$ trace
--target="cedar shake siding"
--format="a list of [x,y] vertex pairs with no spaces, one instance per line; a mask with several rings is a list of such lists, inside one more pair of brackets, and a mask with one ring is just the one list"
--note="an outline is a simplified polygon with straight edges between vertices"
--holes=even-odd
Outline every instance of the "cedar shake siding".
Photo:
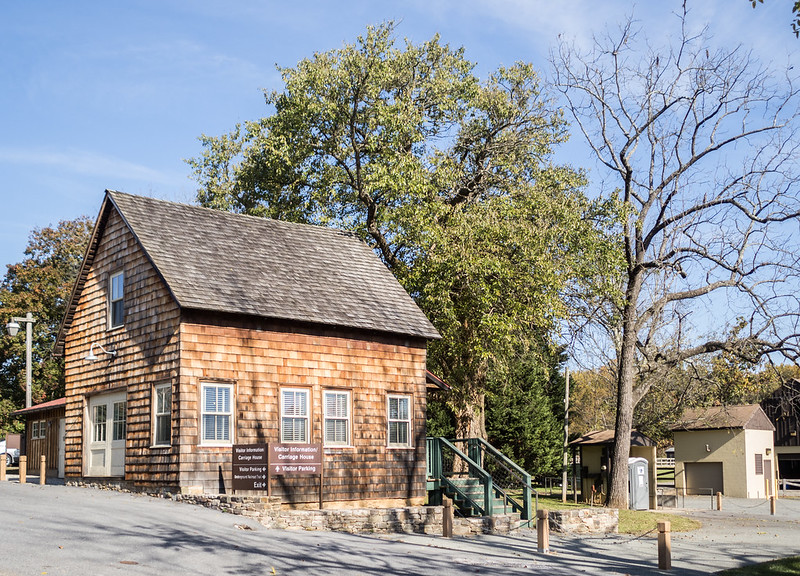
[[[66,357],[66,479],[107,478],[147,489],[214,493],[231,491],[232,445],[281,442],[282,390],[289,388],[308,400],[306,443],[324,444],[324,498],[328,506],[344,506],[421,504],[425,497],[426,344],[439,334],[373,252],[354,235],[340,231],[237,215],[108,191],[55,345]],[[319,500],[319,477],[272,477],[272,492],[288,506],[314,506]],[[338,402],[347,399],[346,426],[340,415],[329,418],[328,426],[348,438],[336,445],[325,445],[325,393]],[[123,271],[124,323],[112,328],[111,278]],[[203,415],[203,385],[216,385],[217,403],[225,406],[230,393],[230,413]],[[168,385],[172,395],[169,416],[156,415],[156,388]],[[92,420],[98,405],[106,405],[108,438],[100,438]],[[232,422],[223,435],[214,427],[216,443],[202,439],[205,422]],[[169,442],[156,436],[157,423],[170,425]],[[390,426],[396,441],[408,431],[408,445],[390,446]],[[112,451],[110,437],[125,428],[124,437]],[[95,362],[85,360],[94,343]],[[396,413],[390,425],[389,402]],[[124,424],[119,420],[124,401]]]
[[[65,477],[83,477],[86,473],[84,442],[90,431],[82,424],[88,412],[88,397],[113,390],[127,390],[127,429],[125,451],[125,479],[144,484],[177,485],[177,452],[171,449],[151,450],[150,388],[157,383],[174,381],[177,375],[180,310],[118,213],[111,209],[91,267],[79,296],[72,324],[64,340],[66,399]],[[124,325],[118,328],[108,329],[108,284],[110,275],[123,270],[125,298]],[[94,363],[84,360],[93,342],[98,358]],[[114,359],[99,352],[98,344],[109,350],[118,351]]]
[[[309,390],[310,395],[310,442],[323,442],[323,391],[349,391],[351,408],[351,447],[325,447],[325,499],[334,501],[377,500],[391,499],[423,503],[425,495],[425,341],[308,327],[298,328],[277,323],[204,317],[200,314],[193,314],[181,324],[180,399],[181,485],[201,487],[204,492],[230,491],[231,447],[200,446],[199,429],[200,387],[203,381],[230,383],[235,387],[235,444],[280,442],[279,390],[284,387]],[[388,448],[387,394],[411,395],[413,408],[411,449]],[[291,503],[318,503],[318,477],[275,477],[272,481],[272,493]]]

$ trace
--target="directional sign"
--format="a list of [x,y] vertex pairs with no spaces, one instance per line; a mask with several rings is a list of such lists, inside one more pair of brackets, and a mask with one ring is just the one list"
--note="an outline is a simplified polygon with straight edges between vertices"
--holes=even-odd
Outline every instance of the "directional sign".
[[269,444],[269,462],[271,475],[318,475],[322,473],[322,444]]
[[250,444],[248,445],[233,445],[233,464],[232,489],[237,490],[267,490],[268,474],[267,444]]

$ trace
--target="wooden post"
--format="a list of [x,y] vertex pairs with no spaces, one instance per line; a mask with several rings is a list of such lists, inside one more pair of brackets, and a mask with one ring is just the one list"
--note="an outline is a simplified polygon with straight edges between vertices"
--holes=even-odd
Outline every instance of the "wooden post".
[[716,496],[716,500],[717,510],[720,511],[722,510],[722,493],[717,491]]
[[770,514],[774,516],[776,513],[776,499],[774,495],[770,497]]
[[4,454],[0,455],[0,481],[6,481],[6,456],[7,455]]
[[549,554],[549,514],[548,510],[539,510],[537,513],[537,548],[540,553]]
[[26,484],[27,462],[27,456],[20,456],[19,461],[19,484]]
[[671,570],[671,548],[670,521],[658,521],[658,568],[661,570]]
[[46,485],[46,457],[43,453],[40,458],[40,462],[39,485]]
[[568,458],[569,450],[569,403],[570,375],[567,367],[565,370],[565,384],[564,407],[564,437],[563,444],[562,467],[562,502],[567,503],[567,485],[569,462]]
[[320,444],[320,473],[319,496],[319,509],[322,510],[324,501],[324,492],[323,494],[324,486],[324,463],[325,459],[323,450]]
[[443,521],[442,519],[443,537],[451,538],[453,534],[453,528],[454,514],[452,504],[452,499],[445,497],[443,504]]

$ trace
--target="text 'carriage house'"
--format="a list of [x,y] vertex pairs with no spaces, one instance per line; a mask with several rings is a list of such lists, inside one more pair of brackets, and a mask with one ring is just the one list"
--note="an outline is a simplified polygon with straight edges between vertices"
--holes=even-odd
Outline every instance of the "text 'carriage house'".
[[[65,477],[69,480],[105,479],[149,490],[216,493],[230,490],[233,445],[277,443],[321,444],[324,455],[324,498],[339,505],[420,505],[425,498],[426,341],[440,335],[376,255],[352,233],[241,215],[107,191],[57,342],[57,350],[64,354],[66,370]],[[317,502],[319,479],[306,476],[283,476],[273,479],[272,494],[290,505]]]

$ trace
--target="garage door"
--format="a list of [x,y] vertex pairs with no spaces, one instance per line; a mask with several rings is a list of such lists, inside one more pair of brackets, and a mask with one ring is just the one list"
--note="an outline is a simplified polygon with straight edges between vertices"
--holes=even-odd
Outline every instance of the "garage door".
[[712,493],[723,492],[723,466],[721,462],[709,462],[695,463],[685,462],[686,480],[687,494],[708,494],[710,489]]

